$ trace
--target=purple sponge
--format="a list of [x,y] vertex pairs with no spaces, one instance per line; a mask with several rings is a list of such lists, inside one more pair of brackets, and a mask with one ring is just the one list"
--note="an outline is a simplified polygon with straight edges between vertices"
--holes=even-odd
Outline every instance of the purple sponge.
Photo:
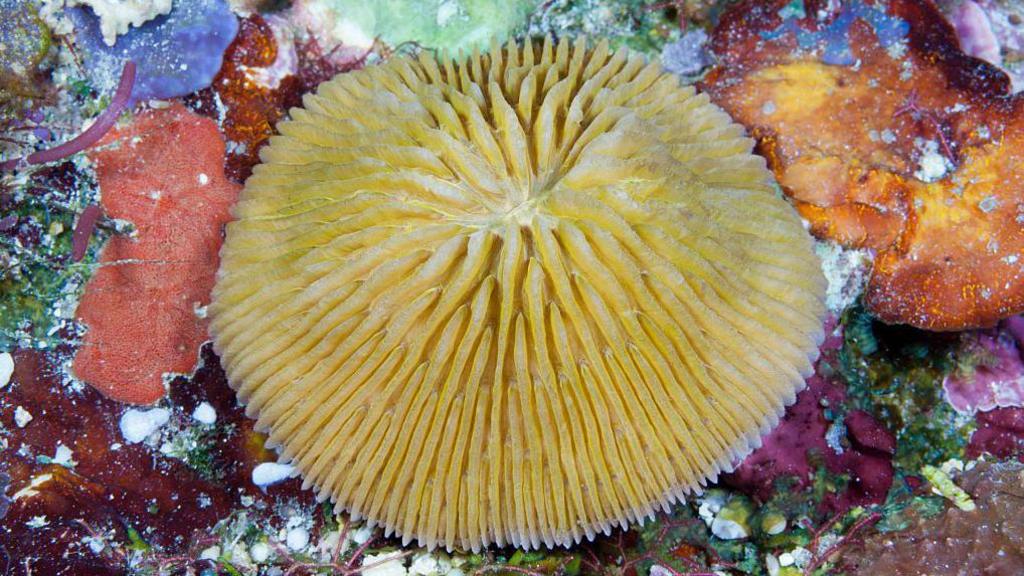
[[[132,94],[133,99],[167,99],[185,95],[209,86],[221,66],[224,52],[238,32],[238,20],[224,0],[176,0],[170,13],[156,18],[119,36],[114,46],[107,46],[103,41],[98,18],[90,9],[76,7],[67,9],[67,13],[75,25],[77,43],[89,69],[101,73],[105,70],[120,71],[125,60],[134,60],[138,66],[137,75]],[[97,78],[102,89],[102,78]]]

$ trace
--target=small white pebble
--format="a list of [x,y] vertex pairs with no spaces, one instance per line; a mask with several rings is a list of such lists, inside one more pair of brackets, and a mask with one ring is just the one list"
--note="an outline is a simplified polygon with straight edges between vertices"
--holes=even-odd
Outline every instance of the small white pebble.
[[204,173],[200,173],[197,178],[199,184],[204,186],[208,184],[209,182],[209,177],[208,175]]
[[289,465],[271,462],[266,462],[258,465],[253,469],[252,476],[252,480],[254,484],[262,488],[278,483],[287,479],[294,474],[295,470],[293,466]]
[[201,552],[199,556],[199,560],[209,560],[214,561],[218,559],[221,554],[221,550],[219,546],[215,545],[205,549]]
[[953,168],[952,163],[943,156],[939,151],[939,143],[933,140],[929,140],[921,143],[919,146],[920,155],[919,162],[919,168],[914,174],[915,177],[924,182],[934,182],[941,179]]
[[20,428],[24,428],[34,417],[25,409],[21,406],[18,406],[15,410],[15,424]]
[[356,545],[361,545],[368,541],[373,534],[373,529],[366,526],[363,526],[358,529],[352,532],[350,537]]
[[52,459],[52,463],[71,468],[78,464],[72,459],[73,455],[72,450],[63,444],[59,444],[56,448],[55,454]]
[[252,565],[252,560],[250,554],[250,552],[242,542],[237,543],[231,548],[229,556],[232,562],[237,565],[248,566]]
[[[795,547],[790,553],[795,566],[802,568],[806,566],[811,562],[813,555],[808,549],[801,547]],[[781,562],[781,555],[780,557],[780,564]]]
[[290,529],[287,533],[286,540],[286,544],[289,549],[293,551],[299,551],[304,549],[309,543],[309,532],[302,526]]
[[29,528],[37,529],[42,528],[49,525],[49,521],[45,515],[37,515],[39,516],[34,516],[27,521],[26,524]]
[[267,544],[263,542],[257,542],[250,547],[249,551],[251,560],[257,563],[263,563],[269,558],[271,550]]
[[191,417],[202,424],[211,425],[216,422],[217,414],[212,405],[204,401],[197,406]]
[[88,541],[88,545],[91,551],[95,554],[100,554],[106,547],[106,543],[100,538],[90,538]]
[[12,355],[7,352],[2,352],[0,355],[0,388],[4,387],[9,383],[14,370],[14,363]]
[[163,408],[156,408],[145,411],[132,409],[125,412],[120,419],[120,428],[122,435],[128,443],[137,443],[143,441],[151,434],[166,424],[170,417],[170,411]]
[[408,572],[401,557],[401,551],[395,551],[376,555],[367,555],[363,558],[362,565],[370,567],[362,570],[362,576],[407,576]]
[[673,572],[658,564],[655,564],[650,567],[649,574],[651,576],[672,576]]
[[710,528],[713,534],[717,537],[723,540],[733,540],[745,538],[749,536],[747,529],[742,525],[734,521],[717,516],[713,521]]
[[[414,557],[408,570],[410,576],[433,576],[431,575],[442,573],[438,560],[431,553],[424,553]],[[656,566],[652,566],[650,573],[654,576]]]
[[996,209],[999,205],[999,200],[994,196],[990,195],[981,200],[978,204],[978,208],[983,212],[987,214],[991,212]]

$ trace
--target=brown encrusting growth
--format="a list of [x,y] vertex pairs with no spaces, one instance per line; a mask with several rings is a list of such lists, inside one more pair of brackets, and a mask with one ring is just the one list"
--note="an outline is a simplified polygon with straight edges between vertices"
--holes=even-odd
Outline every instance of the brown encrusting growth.
[[784,190],[811,225],[816,236],[876,251],[875,267],[867,289],[866,303],[882,320],[934,330],[955,330],[992,325],[999,319],[1024,311],[1024,122],[1024,99],[1009,96],[1009,82],[1003,71],[960,52],[955,33],[929,0],[893,0],[883,3],[845,2],[833,10],[822,1],[806,1],[806,17],[795,17],[783,10],[786,0],[740,2],[724,15],[711,40],[720,63],[704,83],[713,100],[750,129]]
[[955,482],[973,499],[974,509],[966,511],[949,504],[944,512],[937,516],[920,520],[906,530],[875,534],[842,558],[841,572],[853,574],[882,574],[896,576],[983,574],[987,576],[1018,576],[1024,563],[1024,518],[1020,513],[1020,503],[1024,498],[1024,465],[1012,461],[999,463],[979,462],[970,470],[958,475]]
[[824,280],[807,235],[791,207],[772,192],[763,160],[749,153],[753,143],[719,108],[634,52],[549,40],[493,49],[462,61],[399,58],[327,81],[282,123],[247,184],[228,229],[211,312],[215,346],[247,411],[322,498],[422,545],[478,549],[490,544],[530,547],[566,545],[642,518],[697,489],[751,451],[803,385],[822,337]]

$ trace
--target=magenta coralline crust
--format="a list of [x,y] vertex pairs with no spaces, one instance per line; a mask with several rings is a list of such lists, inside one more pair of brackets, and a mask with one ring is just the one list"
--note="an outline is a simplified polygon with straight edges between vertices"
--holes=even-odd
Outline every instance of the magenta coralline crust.
[[120,70],[125,60],[133,60],[138,64],[137,78],[131,95],[135,100],[172,98],[186,95],[209,86],[221,66],[224,52],[238,32],[238,21],[224,0],[176,0],[170,13],[156,18],[119,36],[114,46],[107,46],[103,41],[98,19],[90,9],[77,7],[65,10],[75,26],[77,43],[88,67],[94,70]]
[[976,417],[977,428],[971,436],[967,449],[967,458],[976,458],[984,454],[989,454],[1002,459],[1015,457],[1024,461],[1024,408],[1001,408],[986,412],[980,413]]
[[1016,407],[1024,405],[1024,363],[1020,354],[1021,318],[1017,317],[1001,324],[996,330],[974,333],[966,337],[971,339],[970,345],[982,351],[989,360],[968,371],[952,373],[944,378],[943,387],[947,401],[960,413],[969,414],[1007,407]]
[[[806,488],[812,482],[815,466],[812,460],[817,455],[830,473],[848,475],[850,482],[845,492],[829,496],[823,504],[828,511],[840,512],[854,506],[883,502],[893,480],[892,456],[896,447],[895,437],[867,412],[855,409],[846,414],[842,422],[845,429],[840,446],[831,446],[826,437],[830,429],[839,423],[826,418],[826,410],[836,410],[846,401],[845,388],[818,372],[807,380],[807,388],[798,395],[797,402],[789,408],[781,422],[774,431],[764,438],[762,447],[755,451],[732,473],[724,477],[724,482],[762,501],[769,500],[775,489],[777,479],[789,476],[795,478],[798,489]],[[841,329],[825,331],[829,336],[822,348],[822,362],[833,359],[841,340]]]

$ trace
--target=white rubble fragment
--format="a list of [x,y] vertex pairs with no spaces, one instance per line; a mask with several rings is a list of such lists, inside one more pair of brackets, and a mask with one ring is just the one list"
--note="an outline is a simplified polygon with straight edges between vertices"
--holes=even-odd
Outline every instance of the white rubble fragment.
[[45,473],[34,477],[30,480],[29,484],[18,491],[11,496],[11,501],[16,501],[22,498],[30,498],[39,494],[39,487],[53,479],[53,475],[50,473]]
[[295,470],[294,466],[271,462],[266,462],[258,465],[253,469],[252,476],[252,480],[254,484],[262,488],[284,481],[295,474]]
[[408,576],[453,576],[453,572],[456,572],[449,558],[446,554],[439,552],[423,552],[413,557],[408,570]]
[[951,162],[939,152],[939,143],[934,140],[928,140],[922,142],[918,147],[920,152],[919,169],[913,174],[918,180],[928,183],[937,181],[943,178],[953,167]]
[[700,501],[698,512],[699,515],[709,527],[714,520],[716,514],[721,510],[725,503],[725,497],[724,493],[714,491],[706,494]]
[[2,352],[0,355],[0,388],[4,387],[9,383],[14,371],[14,363],[12,355],[8,352]]
[[100,21],[100,28],[105,44],[113,47],[119,35],[127,33],[130,26],[138,27],[150,20],[170,12],[172,7],[172,0],[68,0],[67,6],[85,5],[90,7]]
[[401,557],[401,551],[395,551],[376,555],[368,555],[364,557],[362,564],[365,568],[362,572],[362,576],[408,576],[408,572]]
[[255,563],[259,564],[267,561],[270,556],[271,550],[269,546],[264,542],[257,542],[251,546],[249,551],[250,557]]
[[120,420],[120,430],[126,441],[131,444],[140,442],[169,422],[170,416],[170,411],[164,408],[155,408],[148,410],[130,409],[123,414]]
[[833,242],[816,242],[815,251],[822,263],[822,270],[828,283],[826,294],[826,305],[829,310],[837,315],[855,302],[863,292],[870,276],[872,257],[870,251],[845,248]]
[[18,428],[23,428],[34,418],[26,409],[21,406],[17,406],[15,410],[15,423]]
[[221,550],[219,546],[215,545],[207,548],[202,551],[199,556],[199,560],[207,560],[216,561],[221,555]]
[[717,515],[712,522],[710,528],[713,534],[717,537],[723,540],[733,540],[745,538],[749,536],[747,529],[742,525],[732,520]]
[[245,543],[237,542],[230,550],[230,554],[231,562],[237,566],[247,567],[252,565],[252,560],[249,551],[244,544]]
[[193,412],[192,417],[195,420],[203,424],[210,425],[215,424],[218,415],[212,405],[204,401],[197,406]]
[[52,463],[64,466],[70,468],[72,468],[78,463],[72,459],[73,453],[70,448],[61,443],[56,447],[55,454],[51,461]]
[[88,536],[83,538],[82,542],[88,545],[89,549],[95,554],[100,554],[106,547],[106,543],[103,535],[98,535],[96,536]]
[[286,536],[286,544],[289,549],[293,551],[301,551],[308,545],[310,536],[308,530],[304,527],[299,526],[289,529]]
[[798,546],[789,552],[781,554],[779,558],[780,565],[784,567],[793,565],[801,569],[809,564],[813,557],[812,553],[808,549]]
[[49,521],[45,515],[39,515],[37,516],[33,516],[30,520],[26,522],[26,526],[30,528],[37,529],[42,528],[49,525]]
[[439,567],[437,559],[433,557],[430,553],[423,553],[414,557],[409,567],[408,572],[409,576],[432,576],[439,573]]
[[373,534],[373,529],[366,526],[362,526],[352,532],[350,537],[357,546],[360,546],[366,542]]

